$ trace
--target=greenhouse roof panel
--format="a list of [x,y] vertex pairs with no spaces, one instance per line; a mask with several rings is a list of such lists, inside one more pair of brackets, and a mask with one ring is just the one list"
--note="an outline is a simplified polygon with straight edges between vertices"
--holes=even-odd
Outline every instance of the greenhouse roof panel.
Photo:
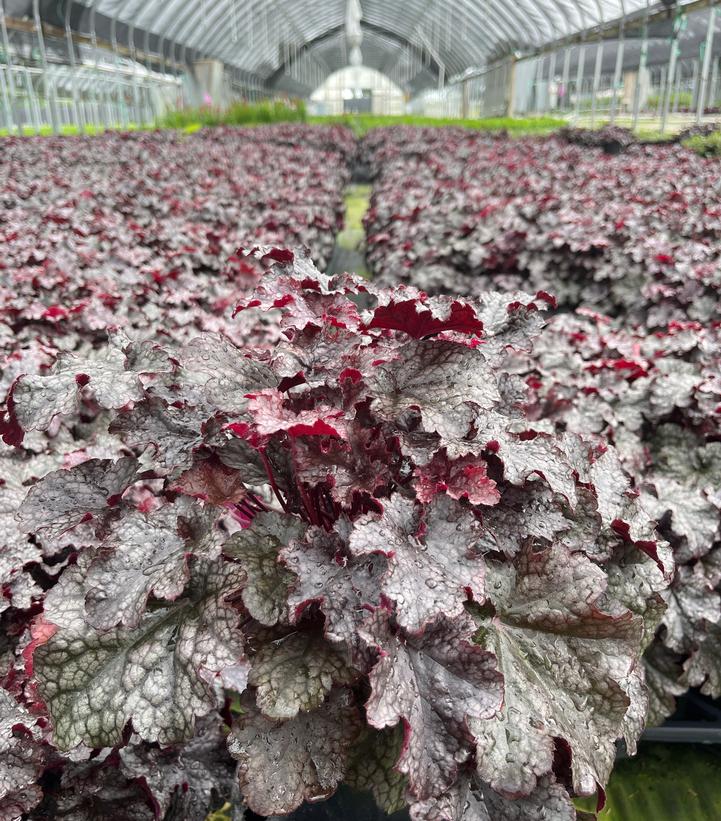
[[[430,85],[441,71],[447,76],[457,75],[514,51],[529,51],[631,14],[651,5],[645,0],[419,0],[360,0],[365,49],[363,53],[365,65],[390,74],[399,67],[402,53],[412,49]],[[276,84],[289,62],[303,60],[313,65],[314,73],[326,76],[349,63],[344,41],[346,0],[147,0],[68,0],[72,3],[131,26],[136,31],[147,31],[186,49],[193,60],[199,55],[217,58],[266,82]],[[32,15],[32,0],[5,0],[6,11],[25,6],[25,12]],[[50,3],[42,3],[50,15]]]

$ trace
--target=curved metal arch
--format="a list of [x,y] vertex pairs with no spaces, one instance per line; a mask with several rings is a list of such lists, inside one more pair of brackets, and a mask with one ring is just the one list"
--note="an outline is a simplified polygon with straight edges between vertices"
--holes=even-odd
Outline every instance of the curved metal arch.
[[[500,31],[502,35],[509,39],[513,39],[517,34],[515,28],[516,22],[503,6],[501,6],[501,13],[498,20],[485,19],[482,26],[478,27],[478,8],[465,2],[456,2],[454,6],[456,10],[461,12],[464,17],[469,23],[469,27],[480,32],[489,27],[495,31]],[[432,20],[437,15],[440,21],[441,6],[435,3],[429,11]],[[469,64],[466,60],[464,68]],[[481,56],[481,63],[484,58]]]
[[[427,66],[421,58],[421,46],[402,40],[402,36],[396,33],[379,31],[375,29],[366,29],[363,48],[365,54],[367,46],[371,56],[366,65],[384,75],[389,81],[394,82],[393,78],[386,72],[382,71],[382,56],[386,54],[388,50],[402,48],[407,55],[410,47],[418,57],[419,73],[425,73],[436,82],[444,68],[432,57]],[[325,52],[341,51],[344,37],[344,30],[342,26],[326,33],[315,42],[309,45],[310,49]],[[347,67],[344,62],[331,61],[333,69],[328,76],[342,70]],[[378,62],[372,61],[375,56]],[[314,88],[319,84],[315,83]]]
[[[553,42],[644,7],[643,0],[487,0],[482,6],[478,0],[456,0],[450,4],[439,0],[362,0],[367,21],[400,35],[403,40],[417,45],[424,36],[435,43],[439,57],[450,69],[460,73],[466,69],[483,65],[488,55],[510,48],[542,48],[546,42]],[[208,53],[260,79],[258,67],[267,60],[270,48],[273,65],[278,58],[275,48],[279,41],[292,40],[288,54],[279,57],[283,64],[298,58],[301,48],[314,61],[322,58],[304,47],[332,29],[343,13],[343,0],[330,0],[324,3],[302,0],[209,0],[195,3],[185,0],[67,0],[97,10],[140,31],[149,31],[161,38],[163,54],[169,39],[176,39],[184,48],[184,55]],[[449,5],[462,30],[467,31],[467,39],[448,34]],[[251,21],[244,34],[242,48],[238,46],[237,18]],[[259,19],[269,18],[269,24],[258,26]],[[265,38],[259,28],[268,29],[269,39]],[[236,26],[229,26],[230,16],[236,19]]]
[[[313,49],[329,45],[334,40],[344,35],[344,24],[327,31],[320,35],[312,41],[306,42],[302,48],[303,56],[312,54]],[[421,49],[406,39],[401,35],[374,25],[365,24],[366,30],[377,36],[404,46],[411,46],[419,50]],[[277,80],[279,75],[284,71],[287,63],[282,63],[269,79],[271,84]],[[439,68],[438,64],[433,61],[437,71]],[[333,69],[329,75],[340,69]]]
[[[222,15],[220,15],[208,29],[204,42],[214,38],[223,25]],[[222,54],[225,57],[235,50],[235,44],[231,43],[223,49]],[[264,49],[249,49],[246,54],[254,56],[257,54],[262,55]],[[243,66],[244,70],[250,70],[252,74],[254,63],[249,61]],[[307,37],[300,47],[301,48],[307,44],[308,40]],[[282,65],[286,61],[281,61]]]

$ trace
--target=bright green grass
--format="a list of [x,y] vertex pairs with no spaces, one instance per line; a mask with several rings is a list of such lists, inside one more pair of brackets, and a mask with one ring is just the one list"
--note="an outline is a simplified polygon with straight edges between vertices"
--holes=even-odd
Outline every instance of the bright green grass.
[[705,157],[721,157],[721,131],[717,131],[708,136],[698,136],[690,138],[684,141],[683,145],[688,148]]
[[[144,127],[134,124],[118,127],[118,130],[151,130],[156,127],[178,129],[188,133],[194,133],[204,127],[227,125],[249,126],[280,122],[309,122],[315,124],[341,124],[349,126],[358,137],[375,128],[396,125],[427,126],[451,126],[488,131],[507,130],[511,135],[549,134],[566,124],[564,120],[550,117],[463,119],[422,117],[410,115],[396,116],[361,115],[345,115],[334,117],[308,117],[302,101],[292,105],[268,101],[259,103],[236,103],[224,112],[211,108],[199,108],[170,111],[158,121],[157,125]],[[65,126],[59,131],[61,135],[98,134],[108,129],[101,126],[88,126],[84,129],[74,126]],[[33,135],[52,136],[52,129],[48,126],[43,126],[38,130],[25,125],[21,134],[28,136]],[[9,136],[8,129],[0,129],[0,136]]]
[[504,129],[513,134],[547,134],[567,124],[564,120],[550,117],[538,117],[518,118],[500,117],[477,119],[436,118],[411,115],[387,116],[361,114],[360,115],[312,116],[307,119],[310,123],[325,124],[335,123],[349,126],[357,136],[362,136],[372,129],[380,127],[398,125],[423,126],[453,126],[479,130],[496,131]]
[[257,125],[281,122],[306,122],[306,109],[303,101],[299,101],[292,106],[279,101],[265,101],[257,103],[238,102],[223,110],[210,107],[190,108],[168,112],[158,121],[161,127],[184,129],[212,126],[233,125],[240,126]]
[[[57,133],[62,136],[74,136],[83,135],[95,136],[103,133],[106,131],[121,131],[125,132],[130,131],[153,130],[156,126],[142,126],[135,123],[129,123],[128,125],[116,126],[111,128],[98,125],[88,125],[83,128],[75,125],[70,125],[62,126]],[[20,136],[42,136],[46,137],[53,136],[52,126],[44,125],[37,129],[32,126],[25,126],[21,129]],[[0,137],[4,137],[11,136],[12,132],[5,128],[0,130]]]

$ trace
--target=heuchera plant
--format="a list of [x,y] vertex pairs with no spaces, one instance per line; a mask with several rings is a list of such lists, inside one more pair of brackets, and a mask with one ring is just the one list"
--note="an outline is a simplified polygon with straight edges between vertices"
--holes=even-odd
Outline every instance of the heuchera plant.
[[674,711],[675,699],[693,685],[714,698],[721,696],[721,660],[718,649],[721,638],[721,377],[721,328],[691,322],[671,324],[664,333],[647,334],[641,329],[615,329],[608,318],[586,312],[578,315],[559,315],[550,320],[529,364],[534,399],[528,410],[537,425],[550,420],[558,430],[570,430],[582,435],[601,435],[614,444],[625,469],[633,478],[644,508],[658,521],[660,530],[673,548],[676,570],[668,598],[668,607],[654,641],[646,653],[646,678],[651,697],[648,720],[658,724]]
[[[570,795],[593,793],[607,781],[621,736],[632,752],[647,712],[641,655],[664,611],[662,593],[672,571],[670,552],[638,506],[614,449],[571,433],[546,433],[526,417],[527,389],[513,367],[540,331],[548,295],[487,293],[473,300],[429,296],[409,288],[383,290],[351,276],[325,278],[301,253],[285,252],[236,313],[273,319],[282,332],[276,345],[239,348],[223,337],[205,333],[186,344],[115,335],[106,357],[87,363],[66,356],[45,374],[19,376],[10,388],[3,425],[5,439],[19,449],[4,489],[8,528],[18,501],[19,534],[12,537],[13,584],[29,598],[31,625],[17,619],[3,651],[10,666],[0,691],[0,819],[50,811],[57,818],[115,817],[198,818],[229,795],[261,815],[282,814],[332,794],[342,781],[372,792],[388,812],[409,804],[414,821],[576,818]],[[38,430],[81,429],[92,421],[106,427],[117,454],[109,459],[77,454],[72,465],[42,475],[42,456],[21,447]]]

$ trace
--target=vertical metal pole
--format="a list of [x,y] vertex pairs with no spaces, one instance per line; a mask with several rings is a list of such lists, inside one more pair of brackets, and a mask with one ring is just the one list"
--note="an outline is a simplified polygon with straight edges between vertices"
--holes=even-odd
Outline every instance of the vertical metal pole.
[[513,117],[515,112],[515,105],[516,87],[517,73],[516,69],[517,61],[515,56],[511,55],[509,70],[507,78],[507,95],[505,116],[509,117]]
[[5,53],[8,70],[8,86],[10,95],[13,99],[15,95],[15,79],[13,73],[13,63],[10,49],[10,45],[4,9],[4,0],[0,0],[0,30],[2,37],[3,49]]
[[648,47],[648,12],[646,9],[642,32],[642,39],[637,76],[634,91],[633,116],[632,127],[634,131],[637,128],[640,111],[641,99],[641,82],[646,70]]
[[673,79],[676,75],[676,62],[678,58],[678,41],[675,36],[671,42],[671,55],[669,61],[668,67],[663,84],[663,110],[661,114],[661,133],[663,134],[668,123],[668,114],[671,103],[671,97],[673,86]]
[[591,114],[591,128],[595,127],[597,103],[597,97],[600,85],[600,81],[603,55],[603,43],[600,39],[597,46],[594,69]]
[[555,48],[551,53],[549,60],[549,67],[547,91],[545,97],[545,104],[544,108],[545,112],[550,112],[552,108],[556,107],[555,101],[552,106],[551,95],[551,91],[552,85],[555,79],[557,54]]
[[99,0],[93,0],[90,15],[90,31],[91,39],[94,55],[94,77],[92,82],[93,90],[93,97],[95,101],[95,106],[97,125],[111,126],[112,121],[110,110],[110,104],[107,96],[105,84],[100,82],[99,59],[99,52],[97,43],[96,18],[97,4]]
[[143,47],[145,62],[145,67],[147,72],[146,85],[146,95],[149,119],[155,121],[158,115],[156,110],[154,90],[154,81],[149,48],[149,38],[150,34],[147,26],[144,33]]
[[676,74],[674,84],[674,97],[672,103],[672,113],[677,114],[679,110],[682,78],[682,62],[677,60],[676,69]]
[[141,111],[137,72],[137,61],[135,43],[135,27],[134,23],[130,23],[128,27],[128,47],[130,54],[130,58],[132,65],[132,75],[131,79],[134,114],[134,119],[140,120],[139,125],[143,125],[143,115]]
[[67,0],[65,11],[65,33],[70,65],[71,86],[73,113],[74,124],[81,128],[83,127],[78,105],[77,78],[77,69],[74,44],[72,34],[70,19],[71,11],[74,0]]
[[668,76],[668,66],[662,66],[659,81],[659,87],[658,100],[656,108],[656,118],[660,118],[666,93]]
[[24,73],[26,90],[28,98],[29,107],[35,131],[39,133],[42,123],[39,102],[36,95],[28,68],[24,66]]
[[49,75],[43,30],[39,7],[39,0],[33,0],[33,14],[40,55],[42,71],[43,71],[43,87],[47,100],[51,121],[52,130],[54,134],[58,134],[58,122],[56,106],[56,101],[54,97],[54,84],[49,81]]
[[576,77],[576,85],[575,118],[578,119],[580,114],[581,98],[582,87],[585,64],[585,43],[582,42],[579,47],[578,61]]
[[708,104],[714,108],[717,101],[718,95],[719,64],[719,60],[713,60],[709,95]]
[[115,84],[117,97],[118,113],[118,123],[127,128],[128,120],[125,104],[125,96],[124,85],[120,80],[120,60],[117,39],[117,16],[111,17],[111,26],[110,30],[111,36],[111,43],[114,55],[115,75]]
[[543,64],[546,57],[542,54],[537,56],[534,86],[535,86],[534,105],[535,113],[540,114],[542,109],[541,92],[541,88],[543,73]]
[[715,30],[716,6],[712,5],[709,11],[709,16],[708,25],[704,47],[703,64],[701,76],[701,84],[699,92],[696,113],[696,123],[700,123],[706,106],[706,96],[713,45]]
[[666,129],[674,82],[677,68],[677,61],[679,49],[678,44],[678,33],[680,29],[680,21],[678,17],[674,20],[671,42],[669,62],[666,89],[663,102],[663,108],[660,129],[662,135]]
[[0,0],[0,27],[2,34],[3,49],[5,53],[5,57],[7,68],[7,83],[3,80],[3,97],[6,102],[6,114],[8,129],[12,134],[15,130],[15,120],[13,108],[15,101],[15,84],[13,74],[13,63],[10,51],[9,38],[6,24],[4,8],[4,0]]
[[564,111],[567,107],[567,103],[569,99],[570,66],[571,51],[571,47],[567,46],[564,53],[564,59],[563,64],[561,85],[563,90],[562,102]]
[[620,26],[619,39],[617,45],[616,58],[614,70],[610,115],[610,120],[611,126],[615,124],[618,102],[618,96],[621,86],[621,80],[623,64],[625,40],[624,20],[622,20]]
[[0,82],[5,114],[5,123],[10,134],[14,133],[14,125],[13,116],[10,103],[10,98],[5,78],[5,67],[0,65]]
[[693,62],[693,69],[691,89],[692,98],[691,109],[695,110],[698,100],[698,89],[699,67],[699,62],[696,58]]

